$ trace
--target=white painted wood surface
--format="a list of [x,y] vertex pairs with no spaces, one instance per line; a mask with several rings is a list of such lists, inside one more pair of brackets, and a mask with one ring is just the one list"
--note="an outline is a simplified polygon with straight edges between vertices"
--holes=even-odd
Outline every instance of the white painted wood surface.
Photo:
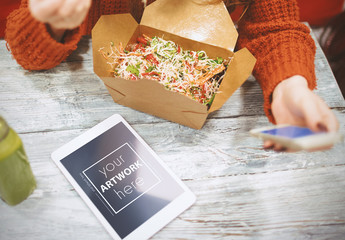
[[[57,148],[113,114],[118,112],[125,118],[168,165],[191,189],[197,195],[197,202],[189,209],[155,235],[152,239],[345,239],[345,144],[341,143],[326,151],[309,153],[280,153],[263,149],[261,142],[247,134],[250,129],[269,124],[262,110],[263,101],[260,88],[253,78],[248,79],[235,93],[220,110],[210,115],[204,127],[200,130],[191,129],[114,103],[103,84],[93,72],[92,65],[91,40],[85,37],[81,42],[77,51],[72,54],[69,59],[52,70],[31,72],[23,70],[12,58],[5,45],[4,41],[0,39],[0,113],[19,134],[23,140],[32,167],[39,186],[28,199],[19,205],[11,207],[0,201],[0,240],[25,239],[111,239],[108,234],[55,165],[50,158],[50,154]],[[345,104],[325,57],[317,44],[316,64],[318,83],[317,92],[333,110],[339,119],[342,133],[345,128]]]

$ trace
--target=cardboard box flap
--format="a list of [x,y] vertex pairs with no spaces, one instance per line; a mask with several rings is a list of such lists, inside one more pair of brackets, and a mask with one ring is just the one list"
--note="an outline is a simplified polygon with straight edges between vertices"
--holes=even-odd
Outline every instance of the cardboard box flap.
[[208,112],[212,112],[219,109],[228,99],[243,83],[251,74],[257,59],[250,53],[248,49],[244,48],[234,53],[234,56],[229,65],[226,73],[219,89],[219,93],[215,97],[213,102]]
[[94,65],[94,70],[96,74],[100,74],[105,72],[109,72],[109,65],[104,63],[103,55],[99,54],[98,50],[103,47],[107,47],[113,42],[115,46],[119,46],[120,41],[125,47],[130,39],[138,25],[138,24],[132,16],[133,15],[129,14],[105,15],[101,16],[97,22],[92,30],[92,38]]
[[238,34],[236,29],[223,2],[216,4],[197,4],[190,0],[160,0],[153,3],[146,7],[142,17],[141,24],[156,28],[168,32],[187,38],[217,46],[233,51],[237,40]]
[[[181,111],[180,107],[172,106],[168,106],[163,102],[155,102],[154,107],[152,106],[152,102],[149,100],[142,99],[141,96],[136,96],[135,98],[131,97],[127,97],[121,94],[117,91],[107,85],[106,85],[110,93],[114,100],[118,103],[123,105],[137,110],[143,112],[175,122],[196,129],[200,129],[203,125],[208,115],[207,111],[201,112],[185,111]],[[120,99],[116,98],[120,95]]]

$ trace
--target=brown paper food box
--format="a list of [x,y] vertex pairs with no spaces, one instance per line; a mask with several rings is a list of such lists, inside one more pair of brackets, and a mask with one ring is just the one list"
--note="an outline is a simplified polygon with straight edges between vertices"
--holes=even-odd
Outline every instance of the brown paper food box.
[[[188,0],[158,0],[146,7],[139,25],[130,14],[102,15],[92,30],[92,39],[94,72],[101,78],[111,95],[114,101],[122,105],[166,119],[192,128],[199,129],[203,126],[209,113],[219,109],[250,75],[255,64],[256,60],[248,50],[244,48],[234,53],[233,51],[237,40],[238,34],[223,2],[213,5],[201,5]],[[135,81],[127,80],[113,76],[110,72],[109,66],[104,58],[99,52],[100,47],[108,48],[112,41],[117,47],[120,42],[125,46],[136,41],[137,37],[144,33],[151,37],[157,36],[162,37],[166,40],[172,40],[186,50],[204,50],[212,58],[220,57],[224,59],[232,57],[219,89],[210,108],[181,94],[166,90],[164,86],[154,80],[142,79]]]

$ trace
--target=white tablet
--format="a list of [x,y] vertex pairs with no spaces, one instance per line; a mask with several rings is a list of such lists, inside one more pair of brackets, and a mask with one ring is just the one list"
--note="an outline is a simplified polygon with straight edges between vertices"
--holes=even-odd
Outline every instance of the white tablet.
[[147,239],[188,208],[195,202],[195,196],[167,167],[154,152],[123,118],[119,115],[115,114],[53,152],[51,157],[82,198],[114,239]]

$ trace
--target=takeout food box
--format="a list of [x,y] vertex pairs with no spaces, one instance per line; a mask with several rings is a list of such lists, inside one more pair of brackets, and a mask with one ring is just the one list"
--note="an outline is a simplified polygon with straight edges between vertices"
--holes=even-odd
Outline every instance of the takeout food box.
[[[227,100],[242,84],[250,76],[256,60],[248,50],[244,48],[234,53],[233,50],[237,40],[238,34],[223,2],[212,5],[205,5],[197,4],[190,0],[159,0],[146,7],[139,25],[130,14],[102,15],[92,30],[92,39],[94,72],[101,78],[115,102],[125,106],[163,118],[196,129],[202,128],[209,114],[220,108]],[[134,81],[112,76],[110,72],[110,67],[98,50],[103,47],[107,48],[111,42],[117,47],[121,42],[123,46],[136,42],[137,37],[143,34],[152,37],[156,36],[173,41],[178,44],[185,50],[204,50],[210,58],[222,57],[223,59],[232,58],[229,64],[219,89],[210,108],[182,94],[168,90],[161,84],[153,80],[141,79]]]

